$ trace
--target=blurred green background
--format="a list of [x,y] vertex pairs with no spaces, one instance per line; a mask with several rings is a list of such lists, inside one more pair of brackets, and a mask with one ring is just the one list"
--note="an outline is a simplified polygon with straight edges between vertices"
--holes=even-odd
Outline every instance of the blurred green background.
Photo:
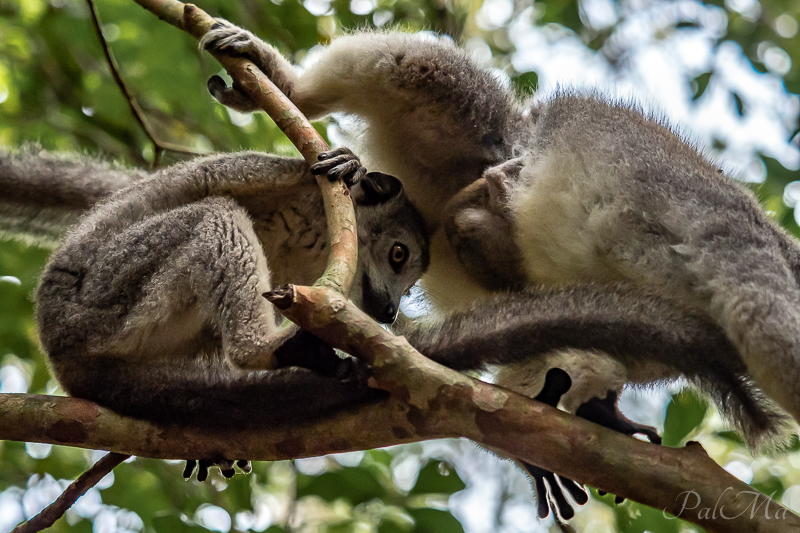
[[[799,3],[782,1],[732,0],[721,1],[599,0],[480,0],[457,2],[450,0],[204,0],[198,6],[256,32],[302,65],[313,48],[342,33],[359,28],[392,27],[449,34],[520,93],[545,97],[559,86],[592,87],[638,103],[673,122],[705,151],[757,191],[766,209],[791,232],[798,233],[794,207],[800,196],[798,121],[800,82]],[[216,475],[211,483],[182,482],[179,464],[138,458],[123,464],[55,525],[54,531],[194,531],[467,532],[561,531],[551,518],[538,523],[529,485],[514,467],[464,441],[444,441],[318,459],[255,465],[254,473],[227,481]],[[0,146],[17,146],[33,140],[52,150],[98,152],[134,165],[149,166],[155,157],[153,147],[138,127],[110,75],[83,0],[0,0]],[[266,116],[233,114],[213,102],[205,87],[206,79],[221,69],[211,57],[200,53],[193,38],[158,20],[130,0],[98,0],[105,33],[126,80],[161,139],[199,151],[254,149],[289,155],[298,153]],[[800,449],[796,445],[772,457],[754,459],[705,402],[678,387],[628,393],[622,403],[628,415],[661,426],[668,446],[696,439],[728,470],[796,511],[800,510]],[[31,295],[48,252],[12,242],[0,242],[0,392],[56,393],[36,340]],[[100,455],[84,450],[0,441],[0,532],[35,513]],[[570,526],[586,532],[689,532],[697,529],[630,501],[615,507],[612,497],[594,495]],[[320,124],[320,130],[336,142],[348,128],[345,121]],[[167,153],[164,165],[184,157]]]

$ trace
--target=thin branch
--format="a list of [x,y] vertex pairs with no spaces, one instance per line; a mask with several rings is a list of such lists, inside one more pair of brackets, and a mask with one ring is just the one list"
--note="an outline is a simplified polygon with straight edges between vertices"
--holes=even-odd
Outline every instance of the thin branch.
[[67,487],[65,491],[52,503],[31,519],[15,527],[11,533],[35,533],[52,526],[77,500],[117,466],[128,459],[130,455],[110,453],[103,457]]
[[205,152],[200,152],[178,145],[160,140],[156,133],[150,127],[141,108],[122,77],[119,68],[108,43],[103,34],[99,13],[93,0],[86,0],[89,7],[94,27],[99,39],[108,65],[114,79],[126,100],[133,116],[148,138],[153,143],[155,152],[154,167],[158,166],[162,152],[167,151],[196,156],[209,155]]
[[[239,85],[276,123],[298,149],[309,164],[316,163],[318,154],[330,148],[294,104],[249,60],[220,53],[213,53],[215,57]],[[332,288],[347,295],[355,273],[357,248],[354,212],[347,188],[340,182],[329,182],[325,176],[318,176],[317,181],[321,188],[328,224],[330,252],[325,272],[314,285]],[[214,23],[214,18],[192,4],[185,4],[176,0],[134,0],[140,5],[165,21],[187,32],[199,40],[209,31]]]

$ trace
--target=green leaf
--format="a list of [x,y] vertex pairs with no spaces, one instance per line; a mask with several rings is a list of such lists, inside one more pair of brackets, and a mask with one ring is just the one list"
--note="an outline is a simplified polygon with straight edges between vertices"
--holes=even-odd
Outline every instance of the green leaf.
[[689,390],[684,390],[674,395],[668,406],[664,426],[663,445],[673,447],[682,445],[685,439],[698,428],[704,419],[708,406],[706,401]]
[[523,96],[523,97],[534,93],[538,86],[538,74],[534,71],[529,71],[512,78],[512,80],[516,88],[517,93]]
[[697,100],[703,95],[707,88],[713,72],[706,72],[699,75],[692,79],[693,95],[693,100]]
[[317,476],[298,475],[297,486],[297,499],[309,495],[316,495],[327,501],[332,502],[340,498],[347,500],[353,505],[357,505],[375,498],[383,498],[386,494],[386,490],[367,469],[357,468],[344,468],[337,471],[330,471]]
[[428,461],[428,463],[421,468],[418,478],[413,488],[411,489],[410,494],[451,494],[463,490],[466,486],[460,478],[453,467],[449,463],[442,461]]

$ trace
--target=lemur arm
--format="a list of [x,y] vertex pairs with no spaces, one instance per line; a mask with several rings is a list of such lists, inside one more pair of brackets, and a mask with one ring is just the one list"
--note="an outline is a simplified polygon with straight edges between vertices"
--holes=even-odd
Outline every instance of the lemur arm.
[[[511,158],[515,140],[505,133],[522,129],[510,125],[530,120],[523,116],[510,91],[492,74],[475,66],[465,53],[448,40],[397,33],[362,33],[338,38],[322,52],[313,65],[300,74],[272,47],[251,33],[222,20],[202,40],[207,48],[247,57],[255,62],[309,118],[317,118],[333,112],[353,113],[366,121],[364,144],[360,151],[371,166],[400,178],[410,197],[421,209],[427,220],[436,223],[439,203],[480,177],[484,169]],[[224,104],[246,111],[254,108],[236,86],[228,89],[220,78],[211,78],[209,88],[214,96]]]
[[17,151],[0,151],[0,236],[55,248],[69,227],[76,223],[81,216],[101,200],[128,188],[128,192],[120,194],[108,210],[110,221],[121,222],[119,209],[126,201],[128,212],[136,212],[138,218],[211,195],[226,195],[245,202],[254,197],[267,198],[296,193],[302,188],[316,188],[315,177],[302,159],[285,158],[253,152],[219,154],[173,165],[154,172],[137,169],[128,169],[93,157],[47,152],[36,145],[28,145]]

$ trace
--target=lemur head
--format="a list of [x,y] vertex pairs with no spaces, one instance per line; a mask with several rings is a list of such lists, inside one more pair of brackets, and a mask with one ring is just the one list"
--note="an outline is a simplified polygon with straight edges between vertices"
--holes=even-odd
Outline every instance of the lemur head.
[[429,233],[420,213],[405,195],[401,182],[395,177],[378,172],[370,172],[350,189],[356,210],[358,241],[358,268],[350,295],[352,300],[379,322],[390,323],[396,318],[400,300],[429,267]]

